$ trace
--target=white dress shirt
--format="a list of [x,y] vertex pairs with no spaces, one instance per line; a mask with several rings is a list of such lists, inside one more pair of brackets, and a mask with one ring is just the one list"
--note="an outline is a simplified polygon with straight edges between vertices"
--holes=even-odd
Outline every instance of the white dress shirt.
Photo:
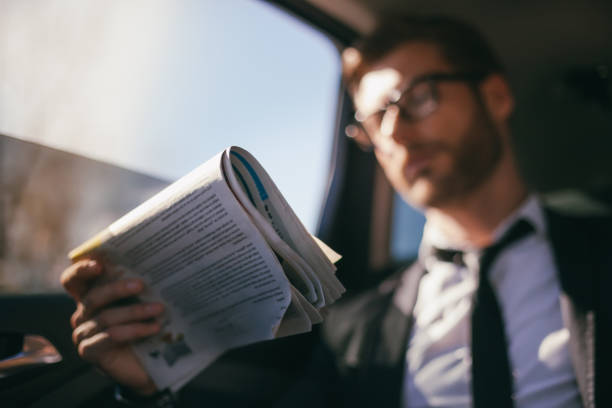
[[[536,197],[530,197],[517,211],[500,224],[495,234],[497,241],[518,217],[527,219],[534,225],[535,233],[508,247],[495,260],[490,273],[490,278],[502,310],[509,347],[509,357],[513,371],[515,407],[519,408],[580,407],[581,403],[568,349],[569,331],[564,327],[559,301],[560,289],[551,248],[547,238],[544,214]],[[415,321],[408,344],[403,392],[403,406],[412,408],[425,407],[470,407],[472,402],[471,385],[470,320],[473,297],[478,284],[479,251],[457,242],[451,242],[441,233],[442,227],[429,220],[425,226],[422,242],[419,251],[419,259],[428,271],[421,280],[414,312]],[[464,266],[438,260],[432,254],[433,247],[444,249],[458,249],[464,252]],[[402,291],[396,295],[396,304],[402,309]]]

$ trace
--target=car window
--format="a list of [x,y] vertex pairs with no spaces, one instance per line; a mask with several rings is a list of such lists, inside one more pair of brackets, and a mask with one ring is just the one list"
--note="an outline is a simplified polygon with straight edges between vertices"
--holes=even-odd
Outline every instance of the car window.
[[67,263],[66,252],[169,182],[176,179],[231,144],[244,147],[260,160],[309,230],[314,231],[327,178],[340,73],[339,54],[334,44],[319,32],[263,1],[239,0],[228,2],[195,0],[117,1],[102,2],[9,0],[0,3],[0,132],[2,136],[1,162],[3,191],[0,245],[0,291],[9,292],[58,290],[57,278]]
[[391,224],[391,235],[390,248],[391,260],[395,263],[414,259],[418,253],[418,249],[422,236],[422,232],[425,221],[423,213],[408,204],[396,193],[394,197]]

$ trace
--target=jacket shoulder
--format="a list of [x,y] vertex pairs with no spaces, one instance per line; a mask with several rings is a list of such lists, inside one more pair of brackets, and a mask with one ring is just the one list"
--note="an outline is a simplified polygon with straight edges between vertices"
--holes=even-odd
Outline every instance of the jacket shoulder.
[[408,267],[404,266],[381,283],[371,289],[346,298],[334,305],[326,318],[323,328],[323,339],[328,347],[336,356],[339,369],[355,368],[367,364],[379,364],[386,365],[393,364],[397,358],[399,352],[405,347],[403,339],[409,329],[410,318],[395,305],[394,297],[398,288],[407,284],[414,286],[418,284],[418,279],[422,274],[422,268],[417,262],[412,262]]
[[358,367],[365,357],[366,351],[365,345],[372,336],[380,320],[384,315],[391,302],[395,290],[398,284],[399,277],[394,277],[366,291],[347,297],[331,307],[323,325],[323,338],[326,344],[336,356],[340,368]]

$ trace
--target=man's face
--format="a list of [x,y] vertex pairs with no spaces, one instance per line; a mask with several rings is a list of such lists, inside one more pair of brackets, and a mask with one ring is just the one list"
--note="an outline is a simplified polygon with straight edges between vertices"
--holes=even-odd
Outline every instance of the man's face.
[[[410,120],[402,118],[395,106],[391,106],[377,129],[367,131],[377,140],[375,154],[391,184],[408,202],[420,207],[443,207],[457,202],[465,198],[488,178],[502,156],[503,146],[496,126],[474,90],[466,81],[440,81],[435,84],[439,97],[439,104],[434,111],[422,119]],[[375,64],[361,79],[354,99],[357,110],[367,115],[384,105],[393,91],[409,84],[414,78],[431,73],[456,73],[453,67],[448,64],[435,46],[424,43],[407,43],[398,47]]]

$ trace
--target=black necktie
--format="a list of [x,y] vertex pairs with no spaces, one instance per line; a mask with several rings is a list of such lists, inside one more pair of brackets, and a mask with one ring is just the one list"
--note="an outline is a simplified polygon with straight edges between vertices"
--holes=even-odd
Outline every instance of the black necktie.
[[514,406],[512,398],[513,389],[512,370],[509,360],[507,342],[501,310],[488,276],[491,267],[498,254],[507,247],[525,237],[534,231],[533,227],[528,221],[521,219],[514,224],[502,237],[497,243],[485,249],[481,257],[479,285],[475,295],[472,316],[472,385],[473,407],[478,408],[510,408]]
[[463,259],[463,255],[464,255],[463,251],[451,249],[444,249],[433,247],[433,255],[438,261],[453,263],[457,266],[465,266]]

